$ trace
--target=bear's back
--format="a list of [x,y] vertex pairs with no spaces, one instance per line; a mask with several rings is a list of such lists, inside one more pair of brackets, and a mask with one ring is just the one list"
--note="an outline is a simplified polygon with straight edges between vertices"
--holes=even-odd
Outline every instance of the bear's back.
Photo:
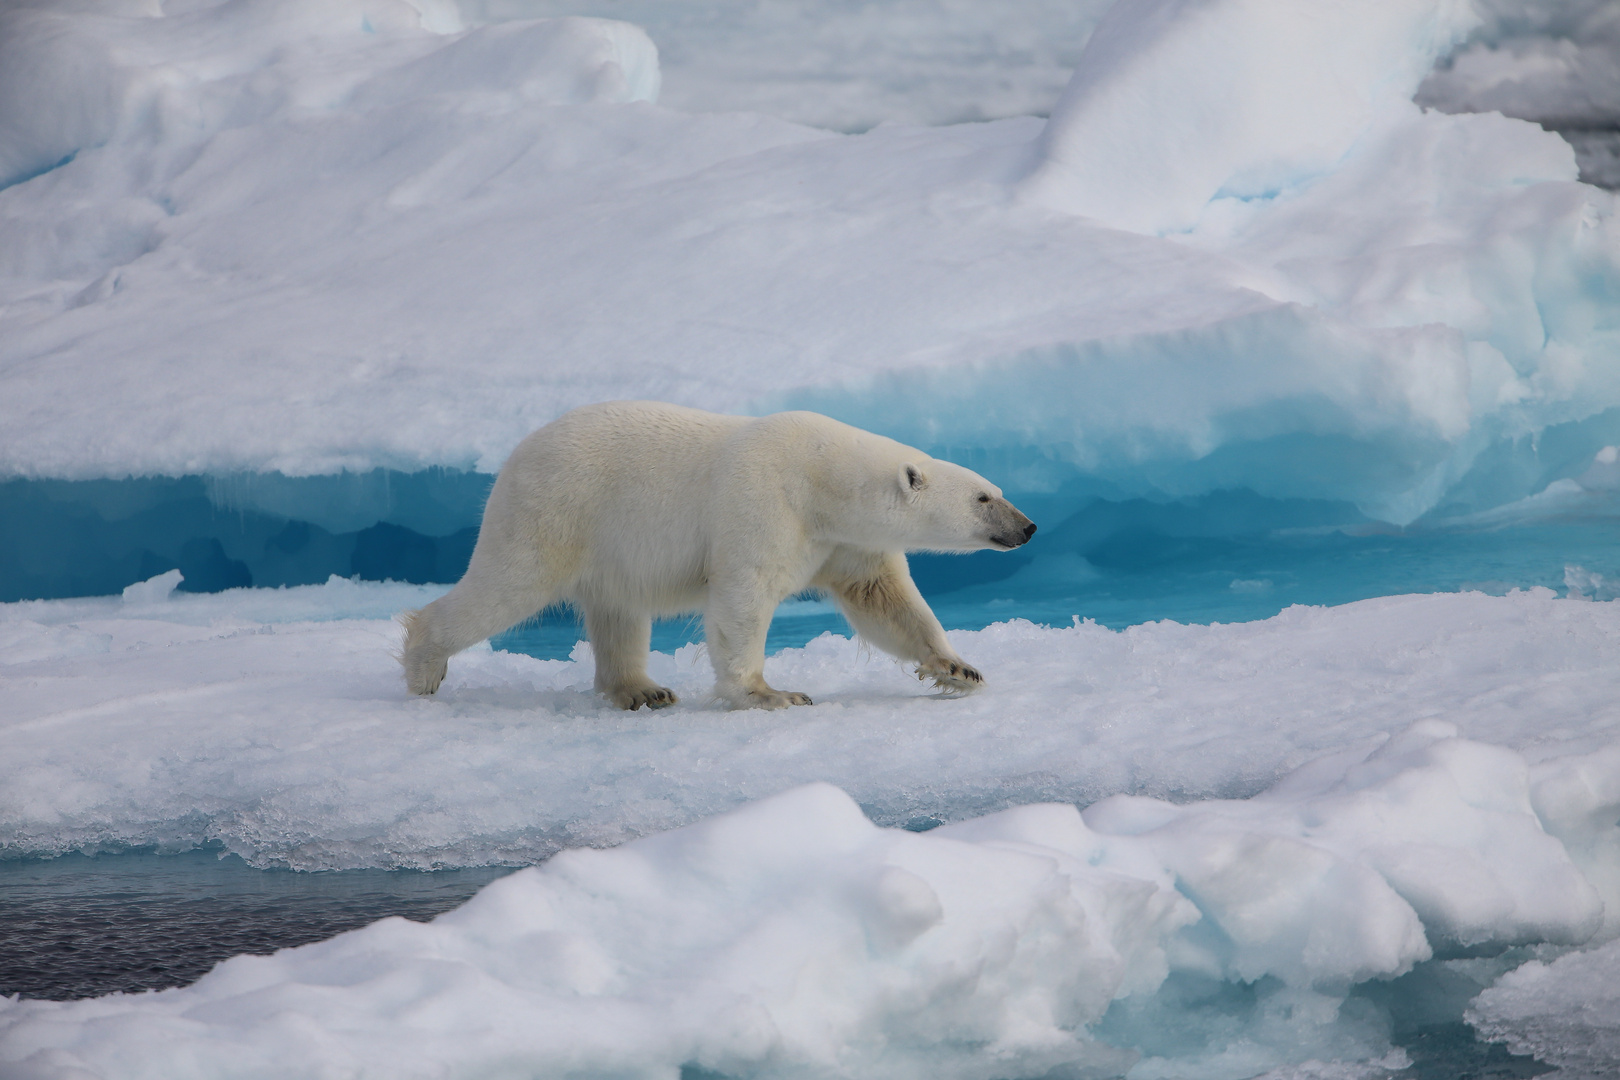
[[486,511],[485,524],[537,545],[576,571],[580,582],[617,582],[624,599],[663,608],[675,600],[658,595],[668,586],[682,594],[700,580],[708,536],[715,461],[730,434],[753,422],[750,418],[731,417],[662,403],[626,401],[583,406],[526,437],[502,469]]

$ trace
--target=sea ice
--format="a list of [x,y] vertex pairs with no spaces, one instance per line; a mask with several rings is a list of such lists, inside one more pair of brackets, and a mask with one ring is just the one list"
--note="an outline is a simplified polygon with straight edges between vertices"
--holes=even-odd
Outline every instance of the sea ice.
[[[1141,1052],[1094,1036],[1114,1006],[1151,998],[1176,976],[1208,976],[1242,986],[1270,981],[1286,1022],[1250,1026],[1233,1073],[1232,1046],[1214,1045],[1178,1063],[1149,1057],[1144,1076],[1237,1077],[1292,1064],[1330,1044],[1351,1061],[1398,1058],[1374,1025],[1333,1024],[1354,983],[1403,975],[1467,923],[1473,946],[1544,936],[1578,945],[1596,932],[1604,906],[1557,842],[1539,831],[1519,754],[1457,738],[1455,727],[1427,720],[1381,746],[1320,758],[1249,801],[1169,804],[1115,797],[1080,815],[1072,805],[1026,805],[921,833],[875,827],[847,794],[824,782],[797,787],[718,816],[605,851],[572,850],[488,885],[467,904],[425,925],[394,919],[270,957],[234,957],[188,988],[67,1003],[0,1000],[0,1060],[12,1076],[180,1079],[301,1075],[465,1076],[672,1075],[689,1067],[730,1076],[1124,1076]],[[1620,784],[1620,758],[1592,763]]]
[[1564,956],[1549,963],[1533,960],[1507,974],[1476,998],[1467,1017],[1484,1038],[1505,1042],[1515,1053],[1530,1054],[1556,1068],[1559,1080],[1602,1080],[1613,1075],[1620,1056],[1620,941],[1612,941],[1597,949]]
[[[437,697],[409,699],[394,658],[400,631],[387,617],[443,589],[333,581],[328,586],[0,605],[0,690],[8,704],[0,724],[0,853],[7,857],[219,843],[253,863],[303,869],[532,863],[568,846],[610,844],[676,826],[812,780],[837,783],[881,825],[930,824],[1035,801],[1093,802],[1116,793],[1173,800],[1251,797],[1310,759],[1376,741],[1425,719],[1453,723],[1466,738],[1508,748],[1533,764],[1597,752],[1620,730],[1612,642],[1620,630],[1620,604],[1558,600],[1548,589],[1496,598],[1475,593],[1378,599],[1329,609],[1294,607],[1265,622],[1208,626],[1154,623],[1115,632],[1088,622],[1054,629],[1017,621],[950,635],[959,650],[987,674],[988,689],[962,700],[938,700],[890,659],[830,634],[767,659],[772,682],[810,692],[818,704],[780,716],[722,711],[706,700],[713,676],[699,644],[653,656],[653,675],[682,695],[682,705],[652,714],[613,710],[594,693],[588,644],[563,661],[478,649],[457,656]],[[1579,858],[1608,859],[1576,772],[1543,818]],[[1436,895],[1432,907],[1464,942],[1478,933],[1459,901]],[[1511,889],[1492,905],[1517,910]]]

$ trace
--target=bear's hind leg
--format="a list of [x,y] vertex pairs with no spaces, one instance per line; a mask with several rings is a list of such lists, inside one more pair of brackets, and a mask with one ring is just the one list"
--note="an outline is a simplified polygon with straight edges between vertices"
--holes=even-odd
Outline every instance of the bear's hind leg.
[[404,613],[399,617],[406,631],[400,660],[405,669],[408,692],[417,695],[435,694],[446,673],[449,656],[522,622],[557,600],[555,593],[538,588],[485,587],[485,576],[479,573],[479,562],[475,553],[474,564],[450,592],[421,609]]
[[679,701],[671,689],[654,683],[646,673],[646,663],[650,648],[651,618],[644,614],[632,614],[588,603],[583,605],[585,624],[595,658],[595,688],[614,703],[625,710],[635,710],[644,705],[652,709],[668,707]]

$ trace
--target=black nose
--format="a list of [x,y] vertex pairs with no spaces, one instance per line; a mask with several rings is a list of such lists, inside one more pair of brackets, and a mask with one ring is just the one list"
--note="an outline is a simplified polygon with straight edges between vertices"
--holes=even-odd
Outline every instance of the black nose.
[[1037,526],[1032,522],[1025,527],[1023,535],[1026,542],[1037,530]]

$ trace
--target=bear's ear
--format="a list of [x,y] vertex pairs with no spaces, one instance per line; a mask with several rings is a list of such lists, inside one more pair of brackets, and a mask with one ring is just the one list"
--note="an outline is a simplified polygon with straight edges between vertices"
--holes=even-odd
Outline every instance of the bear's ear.
[[927,485],[927,478],[915,465],[907,463],[899,468],[898,481],[903,495],[908,501],[915,498],[917,494]]

